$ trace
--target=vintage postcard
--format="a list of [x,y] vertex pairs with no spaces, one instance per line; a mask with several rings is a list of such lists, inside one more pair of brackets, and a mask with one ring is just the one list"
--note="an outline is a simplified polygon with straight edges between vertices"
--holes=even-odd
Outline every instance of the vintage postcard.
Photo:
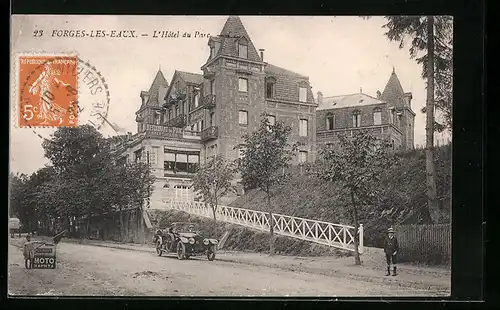
[[262,297],[449,296],[451,291],[451,155],[453,20],[448,16],[175,16],[76,15],[12,15],[11,62],[8,288],[9,296],[249,296]]

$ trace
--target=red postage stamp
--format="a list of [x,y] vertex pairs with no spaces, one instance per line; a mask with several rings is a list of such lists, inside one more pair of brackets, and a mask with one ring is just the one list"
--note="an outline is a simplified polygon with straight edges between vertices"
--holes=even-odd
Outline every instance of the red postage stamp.
[[35,55],[31,56],[18,56],[18,105],[19,127],[74,127],[78,126],[78,56],[46,56]]

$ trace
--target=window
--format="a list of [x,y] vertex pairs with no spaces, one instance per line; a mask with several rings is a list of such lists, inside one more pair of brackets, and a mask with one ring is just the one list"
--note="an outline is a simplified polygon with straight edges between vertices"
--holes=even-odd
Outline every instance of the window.
[[168,114],[168,119],[171,120],[172,118],[172,111],[173,113],[172,109],[169,109]]
[[199,97],[200,97],[199,93],[196,93],[194,99],[194,107],[197,108],[199,104]]
[[333,130],[334,128],[334,115],[328,115],[326,119],[326,129],[329,130]]
[[390,123],[393,124],[394,124],[395,120],[394,118],[395,112],[394,108],[391,108],[389,111]]
[[141,162],[142,160],[142,148],[134,152],[134,162]]
[[190,155],[192,154],[188,155],[188,173],[196,173],[196,171],[199,165],[199,155]]
[[359,111],[354,111],[352,116],[353,122],[353,127],[360,127],[361,123],[361,115]]
[[210,58],[216,57],[215,56],[215,46],[211,46],[210,49]]
[[154,118],[154,123],[157,125],[161,124],[160,123],[160,117],[161,115],[159,111],[155,111]]
[[242,92],[247,92],[248,90],[248,80],[243,78],[239,78],[239,91]]
[[245,40],[241,40],[238,45],[238,56],[241,58],[248,58],[248,47],[246,43],[246,42],[243,41]]
[[299,136],[307,136],[308,134],[308,120],[304,119],[302,119],[300,120],[299,129]]
[[268,115],[267,118],[271,126],[274,126],[276,122],[276,117],[273,115]]
[[165,158],[164,165],[164,169],[166,173],[174,173],[175,171],[175,153],[166,153],[164,154]]
[[152,147],[152,149],[150,155],[149,161],[151,165],[156,165],[157,163],[158,153],[159,147]]
[[210,94],[213,94],[211,95],[215,94],[214,84],[214,80],[211,80],[210,83]]
[[210,114],[210,127],[214,126],[215,122],[215,113],[213,112],[211,113]]
[[204,120],[201,120],[200,123],[200,130],[201,132],[204,128]]
[[299,101],[303,102],[307,102],[307,88],[305,87],[300,87],[299,90]]
[[299,163],[306,163],[307,161],[307,151],[299,151]]
[[175,111],[176,113],[175,117],[176,115],[176,117],[180,115],[180,109],[179,105],[176,105]]
[[380,109],[379,108],[375,108],[377,109],[374,109],[373,115],[373,119],[374,125],[380,125],[382,121],[381,120],[381,114],[382,114]]
[[248,112],[246,111],[240,110],[239,113],[239,124],[242,125],[248,125]]
[[187,156],[189,155],[185,154],[177,153],[176,155],[176,159],[175,172],[183,173],[187,173],[188,172],[187,167],[188,167]]
[[267,82],[266,83],[266,98],[273,98],[274,90],[274,82],[270,81],[269,81]]

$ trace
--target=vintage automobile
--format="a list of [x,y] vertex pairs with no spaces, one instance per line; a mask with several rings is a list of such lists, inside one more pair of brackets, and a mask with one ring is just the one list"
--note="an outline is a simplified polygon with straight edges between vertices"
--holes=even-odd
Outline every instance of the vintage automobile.
[[160,257],[163,254],[176,253],[178,259],[182,260],[187,259],[192,256],[206,255],[209,261],[213,261],[215,258],[218,241],[212,238],[204,238],[197,228],[195,224],[184,222],[174,222],[167,230],[159,230],[156,232],[154,240],[157,253]]

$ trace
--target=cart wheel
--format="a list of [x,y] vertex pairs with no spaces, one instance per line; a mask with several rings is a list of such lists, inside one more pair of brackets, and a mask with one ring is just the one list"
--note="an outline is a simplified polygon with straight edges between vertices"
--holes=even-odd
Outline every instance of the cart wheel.
[[185,259],[186,255],[186,249],[184,244],[182,243],[184,242],[179,241],[177,245],[177,256],[179,260],[181,260]]
[[161,246],[162,242],[161,236],[157,241],[156,245],[156,249],[158,256],[161,256],[162,254]]
[[216,255],[215,251],[215,246],[212,247],[212,248],[207,251],[207,258],[209,261],[213,261],[214,260]]

